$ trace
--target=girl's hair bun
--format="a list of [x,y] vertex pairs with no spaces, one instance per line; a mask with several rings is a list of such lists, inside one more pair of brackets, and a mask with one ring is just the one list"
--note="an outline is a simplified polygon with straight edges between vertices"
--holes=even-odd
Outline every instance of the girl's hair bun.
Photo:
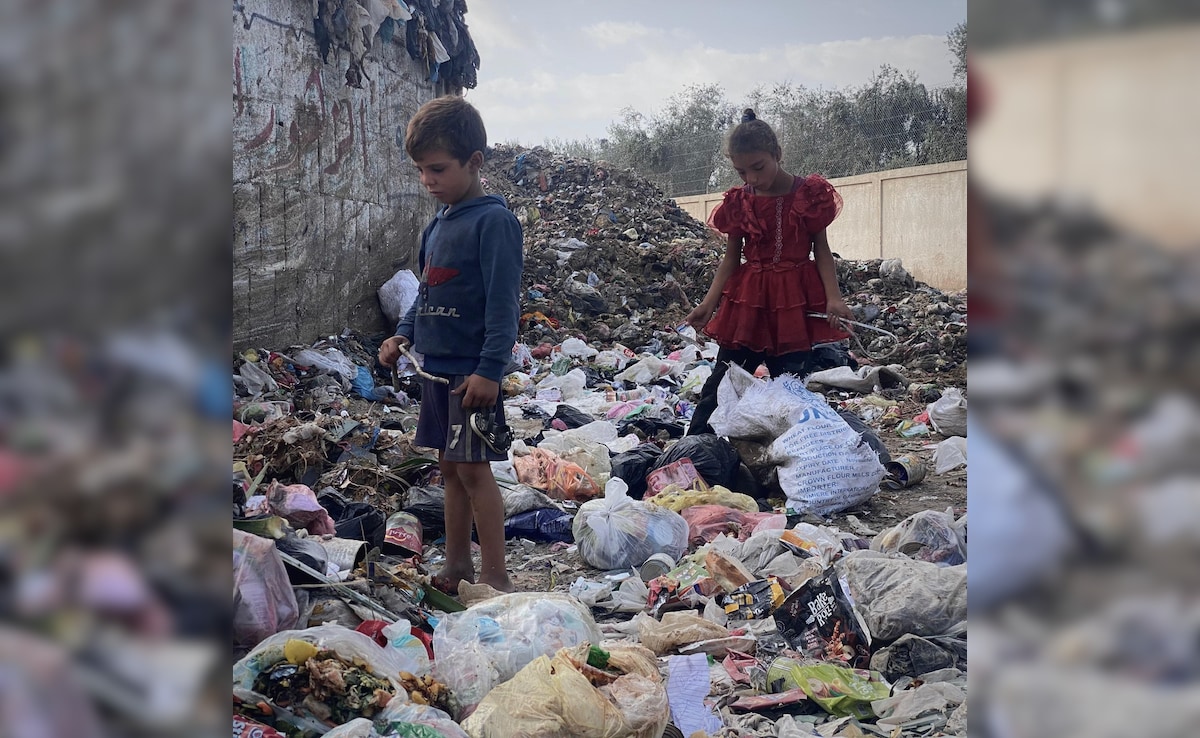
[[757,116],[752,108],[746,108],[743,112],[741,118],[741,122],[745,123],[746,122],[756,120]]

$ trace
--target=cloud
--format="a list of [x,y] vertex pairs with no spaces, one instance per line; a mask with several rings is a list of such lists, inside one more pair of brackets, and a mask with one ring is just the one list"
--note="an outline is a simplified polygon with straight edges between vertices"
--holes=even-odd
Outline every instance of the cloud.
[[927,87],[951,83],[951,58],[943,36],[923,35],[899,38],[860,39],[810,44],[795,44],[746,52],[724,50],[696,42],[643,44],[636,48],[638,54],[625,54],[623,64],[612,60],[612,71],[595,72],[577,69],[549,60],[535,70],[511,69],[496,78],[481,77],[479,88],[467,94],[483,114],[493,141],[517,140],[526,145],[538,144],[548,138],[576,139],[605,137],[607,128],[626,106],[648,115],[662,110],[668,98],[692,84],[720,84],[731,104],[740,104],[755,87],[782,83],[829,89],[863,85],[884,62],[905,71],[912,69]]
[[466,19],[470,34],[482,57],[486,58],[485,52],[494,53],[509,49],[520,49],[525,45],[515,23],[503,14],[502,8],[503,4],[482,2],[473,4]]
[[603,21],[586,27],[582,29],[583,33],[594,41],[601,48],[629,43],[639,38],[650,36],[656,32],[640,23]]

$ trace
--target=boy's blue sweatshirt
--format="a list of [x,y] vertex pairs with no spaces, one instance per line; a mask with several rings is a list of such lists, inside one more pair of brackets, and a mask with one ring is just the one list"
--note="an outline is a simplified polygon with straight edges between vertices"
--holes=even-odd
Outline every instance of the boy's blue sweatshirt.
[[520,284],[523,265],[522,228],[502,197],[492,194],[441,208],[422,234],[419,261],[421,276],[417,300],[396,327],[396,334],[408,338],[416,350],[424,355],[426,371],[462,375],[477,374],[498,382],[510,360],[518,332]]

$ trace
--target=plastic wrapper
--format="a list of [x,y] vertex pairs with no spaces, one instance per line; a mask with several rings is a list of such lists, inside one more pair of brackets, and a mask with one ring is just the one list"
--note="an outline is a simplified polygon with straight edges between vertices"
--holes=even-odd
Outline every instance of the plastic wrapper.
[[534,447],[528,456],[514,456],[513,461],[519,482],[544,490],[553,498],[563,500],[587,501],[600,494],[601,488],[585,469],[578,464],[566,460],[549,451]]
[[871,543],[871,549],[885,553],[900,553],[915,559],[945,566],[961,564],[966,561],[966,544],[960,539],[955,520],[951,511],[942,512],[927,510],[916,513],[895,526],[875,536]]
[[278,718],[282,715],[284,720],[301,728],[315,730],[321,735],[340,723],[325,716],[318,716],[308,700],[294,702],[286,709],[255,690],[256,681],[263,673],[268,672],[282,664],[302,662],[306,654],[292,642],[304,642],[321,651],[328,650],[336,654],[339,660],[359,666],[370,675],[386,682],[394,694],[390,701],[406,702],[409,698],[400,683],[400,673],[404,664],[397,653],[381,647],[369,636],[338,625],[324,625],[302,630],[283,631],[263,641],[233,666],[233,696],[251,704],[263,701],[270,705]]
[[967,401],[958,388],[951,387],[946,389],[939,399],[927,405],[930,423],[937,432],[945,436],[960,436],[965,437],[967,433]]
[[790,594],[773,614],[780,632],[796,651],[816,660],[842,663],[853,668],[865,668],[870,662],[871,632],[866,629],[835,573],[828,571],[823,575],[812,579]]
[[433,707],[406,702],[395,702],[390,704],[373,720],[358,718],[335,728],[325,734],[325,738],[469,738],[468,734],[445,712]]
[[770,692],[777,693],[798,688],[803,690],[807,696],[831,714],[841,717],[850,716],[861,719],[869,719],[875,717],[870,703],[889,697],[890,688],[879,673],[860,669],[852,669],[831,664],[795,659],[781,656],[772,661],[767,671],[767,681]]
[[688,524],[678,513],[649,503],[631,499],[627,494],[627,485],[621,479],[612,479],[607,483],[604,498],[585,502],[576,513],[572,529],[582,559],[590,565],[602,569],[621,569],[641,566],[652,555],[662,552],[677,560],[686,550],[688,545]]
[[589,650],[586,646],[560,650],[552,656],[541,656],[525,667],[511,680],[495,688],[462,725],[473,738],[509,738],[513,736],[540,738],[567,736],[582,738],[659,738],[670,719],[669,701],[651,654],[636,646],[612,646],[604,666],[593,666],[588,659]]
[[638,638],[641,644],[657,655],[661,656],[679,648],[696,642],[729,637],[729,632],[727,628],[710,621],[691,611],[671,611],[664,614],[661,621],[643,613],[636,616]]
[[301,366],[315,367],[322,372],[339,376],[347,382],[352,381],[357,375],[357,366],[338,349],[330,347],[325,349],[305,348],[292,355],[294,363]]
[[509,679],[537,657],[552,654],[559,649],[585,643],[598,643],[601,636],[589,609],[573,597],[551,593],[514,593],[496,597],[473,606],[461,612],[447,614],[437,623],[433,638],[435,678],[449,686],[461,711],[478,704],[496,685]]
[[233,623],[234,644],[238,646],[251,646],[282,630],[294,628],[300,615],[294,592],[291,587],[287,571],[272,540],[233,529],[234,614]]
[[766,618],[784,602],[783,589],[776,577],[749,582],[727,594],[719,595],[716,601],[730,618],[746,620]]

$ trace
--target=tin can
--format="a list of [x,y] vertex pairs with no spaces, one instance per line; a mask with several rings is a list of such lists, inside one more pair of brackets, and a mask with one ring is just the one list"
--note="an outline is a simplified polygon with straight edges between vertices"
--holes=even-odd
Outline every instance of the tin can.
[[924,479],[926,472],[925,464],[915,455],[908,454],[896,458],[885,465],[886,475],[883,483],[891,489],[896,490],[912,486],[918,483]]
[[656,553],[649,557],[645,563],[639,568],[639,575],[644,582],[649,582],[658,577],[666,574],[672,570],[676,564],[675,560],[667,554],[663,553]]
[[390,516],[387,520],[385,526],[385,538],[382,550],[388,553],[399,553],[406,556],[415,555],[421,555],[423,550],[422,529],[420,521],[410,513],[399,511]]

